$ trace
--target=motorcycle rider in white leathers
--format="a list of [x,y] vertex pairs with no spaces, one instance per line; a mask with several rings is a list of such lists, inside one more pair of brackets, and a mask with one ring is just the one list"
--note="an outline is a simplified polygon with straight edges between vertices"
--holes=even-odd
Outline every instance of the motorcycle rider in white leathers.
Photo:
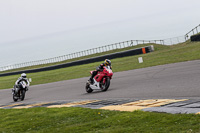
[[27,92],[30,85],[30,83],[26,77],[26,75],[27,74],[23,73],[22,72],[21,77],[19,77],[17,81],[15,83],[14,88],[18,87],[18,85],[21,81],[25,81],[27,83],[26,90]]

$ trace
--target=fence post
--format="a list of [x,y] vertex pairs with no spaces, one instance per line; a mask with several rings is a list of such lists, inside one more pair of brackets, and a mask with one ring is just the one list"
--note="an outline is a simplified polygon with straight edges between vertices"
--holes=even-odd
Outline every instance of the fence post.
[[179,44],[179,38],[177,36],[177,40]]
[[107,51],[107,46],[105,46],[105,51]]
[[91,53],[91,49],[88,50],[88,55],[92,54]]
[[95,54],[95,48],[93,48],[93,54]]
[[130,46],[133,46],[133,40],[131,40]]
[[102,51],[103,53],[104,51],[103,46],[101,47]]
[[188,35],[186,33],[185,38],[185,42],[188,38]]
[[110,52],[110,46],[112,45],[108,45],[108,49]]
[[67,55],[65,55],[64,58],[64,60],[67,60]]
[[127,41],[127,47],[131,46],[129,45],[129,41]]
[[121,44],[119,42],[118,45],[119,43],[119,48],[121,48]]

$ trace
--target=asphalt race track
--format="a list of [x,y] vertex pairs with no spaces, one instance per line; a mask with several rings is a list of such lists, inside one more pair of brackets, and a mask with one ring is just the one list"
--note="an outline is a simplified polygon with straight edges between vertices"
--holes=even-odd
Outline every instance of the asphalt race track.
[[[178,63],[163,65],[152,67],[145,68],[114,73],[111,83],[110,87],[107,92],[95,91],[91,93],[86,93],[85,88],[85,84],[89,77],[89,71],[88,73],[88,77],[77,79],[70,80],[51,83],[31,86],[29,90],[26,94],[25,100],[22,103],[39,102],[68,101],[89,100],[93,100],[97,99],[101,100],[110,99],[139,99],[137,100],[146,99],[191,99],[195,100],[200,99],[200,60],[196,60],[194,61],[190,61]],[[6,89],[4,90],[0,90],[0,105],[13,104],[11,89]],[[115,67],[121,67],[119,66],[112,66]]]

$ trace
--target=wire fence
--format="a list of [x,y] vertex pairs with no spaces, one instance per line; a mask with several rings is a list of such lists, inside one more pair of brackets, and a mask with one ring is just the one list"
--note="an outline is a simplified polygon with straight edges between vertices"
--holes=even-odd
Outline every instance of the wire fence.
[[4,71],[14,69],[26,67],[38,65],[41,65],[46,64],[59,62],[75,58],[81,57],[98,53],[106,52],[112,50],[124,48],[129,47],[136,45],[141,44],[153,43],[160,44],[164,45],[164,41],[162,40],[129,40],[131,41],[126,41],[113,44],[103,46],[86,50],[69,54],[52,58],[41,60],[27,62],[11,65],[6,66],[2,67],[0,67],[0,71]]
[[94,48],[82,51],[69,54],[52,58],[50,58],[42,60],[33,61],[22,63],[11,65],[0,67],[0,71],[4,71],[14,69],[26,67],[46,64],[59,62],[71,59],[85,56],[108,51],[118,49],[129,47],[140,44],[154,43],[157,44],[168,45],[172,45],[184,42],[188,40],[192,35],[199,33],[200,29],[200,24],[194,28],[186,34],[183,36],[175,37],[162,40],[133,40],[121,42],[113,44],[102,46],[103,47]]
[[191,36],[199,33],[200,31],[200,24],[194,28],[185,35],[185,40],[191,39],[190,38]]
[[181,36],[172,38],[164,39],[163,41],[164,45],[173,45],[185,42],[186,40],[185,41],[185,36]]

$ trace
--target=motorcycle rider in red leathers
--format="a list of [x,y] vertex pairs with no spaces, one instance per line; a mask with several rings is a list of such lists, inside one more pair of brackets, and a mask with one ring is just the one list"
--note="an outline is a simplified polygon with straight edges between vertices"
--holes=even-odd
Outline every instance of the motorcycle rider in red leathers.
[[97,75],[98,71],[101,71],[102,70],[104,66],[110,66],[110,69],[112,69],[111,62],[109,59],[105,59],[104,63],[101,64],[96,68],[95,72],[94,70],[89,80],[90,85],[91,84],[95,83],[94,82],[93,78]]

